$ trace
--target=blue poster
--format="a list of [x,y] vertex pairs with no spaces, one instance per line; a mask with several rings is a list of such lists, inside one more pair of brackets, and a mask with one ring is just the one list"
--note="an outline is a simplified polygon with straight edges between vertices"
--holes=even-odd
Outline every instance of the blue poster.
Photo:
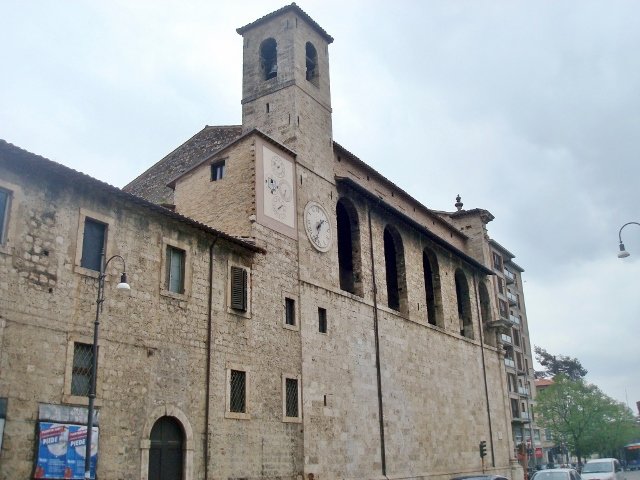
[[[84,472],[86,437],[86,426],[39,422],[39,443],[37,463],[34,478],[39,479],[71,479],[84,480]],[[94,479],[97,461],[98,428],[92,428],[91,454],[91,478]]]

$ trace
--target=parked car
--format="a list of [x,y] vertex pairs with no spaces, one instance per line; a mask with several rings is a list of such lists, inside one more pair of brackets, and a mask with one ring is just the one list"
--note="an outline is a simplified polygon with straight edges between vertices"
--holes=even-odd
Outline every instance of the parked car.
[[530,480],[582,480],[580,475],[576,470],[567,468],[557,468],[553,469],[550,469],[538,471],[533,474],[530,478]]
[[583,480],[625,480],[625,476],[621,465],[617,459],[613,458],[603,458],[599,459],[588,460],[583,466],[581,473]]
[[453,477],[451,480],[509,480],[509,479],[503,476],[493,475],[484,475],[478,474],[480,475],[469,475]]

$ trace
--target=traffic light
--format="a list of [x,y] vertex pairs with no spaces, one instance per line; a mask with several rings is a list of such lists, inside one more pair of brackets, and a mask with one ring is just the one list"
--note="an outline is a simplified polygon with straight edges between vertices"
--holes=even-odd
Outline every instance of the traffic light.
[[480,457],[483,458],[487,455],[486,448],[486,442],[487,441],[483,440],[481,442],[480,440],[479,447]]

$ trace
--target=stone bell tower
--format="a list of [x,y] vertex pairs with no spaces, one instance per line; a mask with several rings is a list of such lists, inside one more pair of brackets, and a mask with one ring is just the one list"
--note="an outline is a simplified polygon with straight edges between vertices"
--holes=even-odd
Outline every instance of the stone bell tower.
[[330,178],[333,154],[328,45],[334,40],[296,4],[293,3],[236,30],[244,38],[243,55],[242,125],[245,132],[257,128],[297,153],[297,161],[325,178]]

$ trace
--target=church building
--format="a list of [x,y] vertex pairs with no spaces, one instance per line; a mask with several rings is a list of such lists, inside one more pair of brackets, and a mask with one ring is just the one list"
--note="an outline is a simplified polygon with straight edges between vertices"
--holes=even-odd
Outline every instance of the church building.
[[[95,319],[100,318],[96,396],[94,470],[101,479],[179,480],[224,479],[437,479],[482,472],[522,479],[522,470],[515,457],[503,335],[513,325],[499,310],[491,242],[486,226],[494,217],[482,209],[445,212],[430,210],[333,139],[328,48],[334,39],[294,2],[236,30],[243,38],[242,125],[205,127],[121,190],[2,141],[0,147],[0,478],[81,478],[83,458]],[[96,306],[99,278],[107,258],[104,302]],[[115,287],[125,269],[131,290],[121,295]]]

